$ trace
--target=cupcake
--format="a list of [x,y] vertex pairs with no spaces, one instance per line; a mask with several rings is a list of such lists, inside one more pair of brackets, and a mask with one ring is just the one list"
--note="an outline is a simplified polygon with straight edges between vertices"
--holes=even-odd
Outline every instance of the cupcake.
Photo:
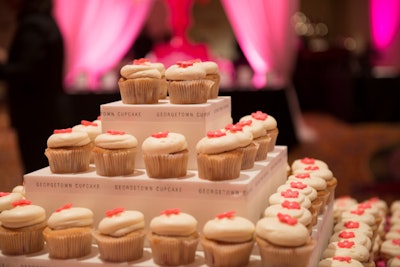
[[303,174],[308,173],[321,178],[325,180],[327,187],[326,189],[330,192],[329,197],[326,202],[326,204],[329,204],[330,200],[334,198],[335,191],[337,184],[337,180],[330,169],[322,167],[315,165],[310,165],[305,167],[296,169],[297,170],[293,170],[293,175],[299,174]]
[[322,258],[330,258],[339,256],[340,257],[349,257],[353,259],[357,260],[362,263],[366,267],[370,267],[375,266],[373,261],[371,260],[371,256],[369,250],[364,246],[356,243],[352,241],[344,240],[345,241],[330,242],[322,254]]
[[126,210],[123,208],[115,208],[117,209],[110,210],[106,212],[106,216],[99,222],[97,230],[93,234],[94,237],[99,249],[100,257],[102,260],[110,262],[116,262],[131,261],[139,259],[143,256],[143,252],[144,242],[146,234],[144,216],[141,212],[133,210]]
[[364,234],[371,239],[373,237],[373,233],[372,228],[368,225],[362,222],[349,219],[351,220],[342,220],[334,225],[333,231],[334,233],[339,232],[344,230],[347,231],[352,231],[359,232],[363,234]]
[[[72,127],[72,131],[79,131],[86,132],[88,135],[91,141],[92,145],[94,145],[94,141],[96,137],[102,133],[101,125],[97,123],[85,120],[81,120],[81,123]],[[91,153],[91,158],[90,163],[94,163],[94,160]]]
[[166,79],[168,83],[168,89],[169,99],[172,104],[197,104],[206,103],[208,99],[209,92],[213,84],[210,80],[206,79],[206,73],[204,69],[197,65],[194,65],[194,61],[178,61],[176,64],[172,65],[166,69],[165,74]]
[[4,255],[20,255],[34,253],[42,250],[44,246],[44,241],[42,233],[43,230],[46,226],[46,213],[43,207],[32,205],[31,201],[22,199],[13,203],[13,208],[7,210],[3,210],[0,214],[0,238],[1,250]]
[[321,200],[322,204],[319,213],[322,214],[325,210],[326,205],[330,196],[330,193],[328,189],[327,191],[327,185],[325,180],[319,177],[312,174],[306,173],[297,173],[289,176],[287,180],[290,181],[300,182],[312,187],[317,191],[317,195],[320,200]]
[[0,213],[5,210],[9,210],[9,209],[13,208],[13,203],[18,201],[24,198],[24,197],[21,193],[13,192],[0,192]]
[[71,128],[66,129],[54,130],[53,134],[47,139],[47,147],[45,150],[45,154],[48,159],[51,172],[56,173],[81,173],[89,170],[89,167],[91,155],[91,151],[93,146],[87,133],[85,132],[73,132]]
[[276,192],[270,195],[269,198],[269,205],[281,204],[286,201],[294,202],[298,202],[297,203],[305,208],[310,210],[311,206],[311,202],[310,199],[300,192],[295,190],[290,189],[286,189],[286,190],[280,192]]
[[137,60],[133,60],[132,64],[128,64],[123,66],[120,71],[121,76],[118,82],[119,89],[120,91],[121,99],[124,104],[157,104],[160,96],[159,88],[161,81],[161,74],[159,70],[149,64],[147,60],[141,59]]
[[328,168],[328,164],[321,160],[309,157],[305,157],[303,158],[294,160],[291,165],[291,169],[294,170],[300,169],[306,167],[313,165],[325,168]]
[[245,120],[253,120],[261,122],[267,132],[267,133],[271,138],[268,151],[273,151],[275,147],[279,131],[277,124],[277,122],[274,117],[266,113],[259,111],[252,113],[241,118],[240,121]]
[[121,131],[108,130],[107,132],[97,136],[95,140],[95,145],[92,151],[97,174],[103,176],[120,176],[133,174],[135,169],[135,159],[137,151],[137,140],[134,136]]
[[288,215],[279,212],[278,215],[274,217],[265,217],[259,220],[256,224],[256,240],[260,253],[262,266],[267,267],[271,267],[282,266],[289,267],[308,266],[311,255],[315,247],[315,240],[309,233],[308,229],[296,219]]
[[266,217],[274,217],[278,215],[278,213],[288,214],[292,217],[297,219],[299,223],[301,223],[305,226],[306,226],[310,233],[311,235],[313,224],[313,216],[310,211],[306,208],[300,205],[298,202],[285,200],[280,204],[276,204],[268,206],[264,211],[263,216]]
[[209,92],[208,99],[214,99],[218,97],[219,92],[220,80],[220,76],[219,69],[217,63],[216,63],[212,61],[208,61],[194,60],[194,65],[198,65],[202,68],[203,68],[206,74],[205,79],[207,79],[213,82],[213,84]]
[[197,220],[192,215],[182,212],[178,209],[168,209],[161,212],[160,215],[153,218],[150,223],[150,231],[147,235],[153,258],[154,264],[172,266],[189,264],[195,261],[195,255],[199,241],[199,234],[197,230]]
[[400,238],[396,238],[398,239],[389,239],[382,242],[380,249],[381,255],[384,260],[388,260],[389,259],[397,256],[400,255]]
[[300,181],[286,181],[286,183],[278,187],[276,191],[280,192],[284,191],[288,189],[296,191],[298,191],[310,199],[311,203],[311,207],[309,209],[313,217],[313,221],[312,224],[314,225],[317,223],[318,215],[322,205],[322,201],[318,198],[317,191],[312,187],[303,183]]
[[371,214],[365,211],[365,209],[360,208],[356,208],[354,209],[350,209],[346,211],[343,212],[341,216],[341,220],[354,220],[360,222],[362,222],[370,226],[374,234],[375,237],[378,226],[376,223],[376,221],[375,217]]
[[245,218],[236,215],[234,211],[217,215],[214,219],[207,221],[203,227],[203,234],[201,237],[201,243],[203,250],[206,264],[211,267],[240,267],[245,266],[249,263],[249,259],[255,242],[254,234],[255,228],[254,223]]
[[334,222],[338,222],[340,219],[341,214],[346,210],[347,210],[352,206],[358,204],[358,201],[355,199],[349,196],[342,196],[335,199],[333,205],[333,210]]
[[256,143],[258,147],[254,161],[258,161],[265,160],[267,157],[270,141],[271,143],[271,138],[267,133],[261,122],[250,120],[242,120],[237,123],[237,125],[240,125],[243,129],[243,131],[248,131],[252,134],[253,138],[253,142],[255,142]]
[[165,178],[182,177],[186,175],[189,155],[187,142],[185,136],[179,133],[175,133],[167,131],[152,134],[143,141],[142,146],[143,158],[145,165],[147,175],[152,178]]
[[360,262],[348,256],[333,256],[335,257],[327,258],[323,259],[319,261],[318,266],[319,267],[364,267],[364,265]]
[[252,133],[248,131],[244,131],[242,126],[239,124],[228,124],[225,128],[227,136],[228,135],[234,135],[235,138],[238,139],[238,143],[243,152],[243,155],[241,165],[241,170],[245,170],[250,169],[254,167],[255,158],[257,153],[258,148],[258,144],[254,142],[253,141],[253,137]]
[[226,180],[231,180],[239,177],[240,173],[243,155],[243,151],[238,143],[238,141],[234,134],[228,134],[224,131],[220,130],[208,131],[206,136],[199,140],[196,145],[197,155],[198,176],[203,179],[215,181]]
[[372,243],[371,238],[369,238],[366,234],[356,231],[352,231],[344,230],[332,234],[329,241],[332,242],[336,242],[345,241],[345,240],[354,242],[355,244],[359,244],[364,246],[366,247],[368,251],[370,251],[372,247]]
[[43,235],[50,258],[61,259],[79,258],[90,254],[92,247],[92,245],[93,212],[89,209],[81,207],[73,207],[72,204],[67,204],[52,213],[47,221],[47,226],[43,231]]

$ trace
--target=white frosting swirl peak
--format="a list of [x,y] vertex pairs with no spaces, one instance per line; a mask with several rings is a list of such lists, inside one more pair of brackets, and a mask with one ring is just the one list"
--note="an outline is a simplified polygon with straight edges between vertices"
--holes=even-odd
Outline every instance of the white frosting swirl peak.
[[101,234],[108,235],[116,237],[123,236],[127,234],[140,229],[144,229],[145,225],[143,213],[138,211],[130,210],[126,210],[111,216],[104,217],[100,222],[98,226],[98,229]]
[[127,134],[123,132],[117,133],[116,132],[112,133],[107,132],[99,135],[95,138],[95,145],[102,148],[109,149],[121,149],[134,148],[136,147],[138,142],[137,140],[133,135]]
[[30,226],[43,222],[46,218],[46,214],[44,208],[36,205],[26,204],[28,205],[19,205],[11,209],[2,211],[0,214],[0,221],[3,226],[9,228],[18,228]]
[[72,128],[71,131],[63,131],[65,132],[54,133],[48,138],[47,142],[47,146],[50,148],[70,147],[74,147],[83,146],[89,144],[91,141],[87,133],[86,132],[76,131],[72,131]]
[[62,209],[61,210],[53,212],[49,218],[47,222],[48,225],[51,229],[56,230],[65,229],[75,227],[91,227],[93,223],[93,216],[94,216],[93,212],[89,209],[81,207],[72,207],[68,208]]
[[166,136],[150,136],[145,139],[142,144],[142,149],[143,153],[148,154],[167,154],[179,152],[186,150],[188,146],[186,139],[184,135],[178,133],[166,132]]
[[158,216],[153,218],[150,223],[150,228],[152,232],[159,235],[172,236],[188,236],[196,232],[197,221],[194,217],[186,213],[179,212],[175,213],[168,214],[164,213]]
[[120,71],[121,76],[126,79],[145,78],[161,78],[161,72],[156,68],[155,67],[148,64],[129,64],[124,66],[123,66]]

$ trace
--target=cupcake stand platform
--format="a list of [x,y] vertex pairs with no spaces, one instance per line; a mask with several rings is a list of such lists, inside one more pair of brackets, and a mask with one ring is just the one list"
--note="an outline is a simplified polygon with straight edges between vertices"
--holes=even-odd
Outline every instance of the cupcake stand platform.
[[[47,167],[25,175],[26,198],[36,204],[44,207],[48,214],[67,203],[92,209],[95,215],[95,227],[107,211],[116,207],[124,207],[128,209],[135,209],[143,212],[147,223],[162,210],[172,208],[179,208],[183,211],[192,214],[199,221],[199,231],[206,221],[213,218],[217,214],[231,210],[235,210],[238,215],[246,217],[255,222],[259,219],[263,211],[268,205],[268,197],[286,180],[287,152],[287,146],[276,146],[275,150],[268,154],[266,161],[256,162],[253,169],[242,171],[239,178],[231,181],[213,182],[199,179],[195,170],[189,170],[187,176],[180,179],[168,179],[160,180],[147,177],[144,169],[137,169],[133,175],[121,177],[102,177],[95,174],[94,166],[89,172],[78,174],[52,174]],[[50,259],[45,249],[40,252],[34,254],[18,256],[5,256],[0,253],[0,267],[50,267],[77,266],[81,267],[98,266],[140,266],[147,267],[158,266],[153,263],[150,250],[146,243],[143,257],[137,261],[120,263],[109,263],[101,260],[95,243],[91,254],[85,257],[77,259],[62,260]],[[333,224],[332,205],[329,205],[319,219],[313,230],[313,236],[317,239],[317,244],[310,260],[309,267],[315,267],[323,250],[326,246],[331,233]],[[195,267],[206,266],[200,245],[194,263],[187,265]],[[249,267],[262,266],[256,245],[250,260]]]

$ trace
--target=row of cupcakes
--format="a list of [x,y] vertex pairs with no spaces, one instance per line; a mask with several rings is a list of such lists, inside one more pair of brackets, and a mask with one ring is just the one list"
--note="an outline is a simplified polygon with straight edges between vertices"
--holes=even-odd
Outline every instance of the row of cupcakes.
[[399,231],[400,227],[398,224],[400,201],[395,201],[391,204],[390,209],[385,201],[377,197],[372,198],[359,202],[355,199],[349,196],[343,196],[336,199],[334,205],[334,214],[335,224],[333,233],[328,246],[323,255],[326,259],[321,259],[320,267],[335,266],[372,266],[389,267],[398,266],[400,251],[400,240]]
[[[53,173],[76,173],[88,171],[90,163],[95,164],[97,174],[103,176],[110,176],[131,175],[135,169],[135,160],[138,143],[136,137],[123,131],[109,130],[103,133],[101,127],[101,117],[94,122],[84,121],[72,128],[55,130],[48,139],[45,154],[48,158],[50,169]],[[274,150],[279,131],[274,117],[263,112],[258,111],[243,117],[235,124],[228,124],[225,128],[207,132],[206,136],[197,142],[196,146],[197,152],[197,160],[199,177],[208,180],[228,180],[238,178],[241,170],[253,168],[255,161],[265,160],[268,153]],[[188,156],[188,146],[185,136],[179,133],[164,131],[152,134],[145,139],[141,145],[147,175],[152,178],[172,178],[185,176],[187,172]]]
[[169,101],[173,104],[195,104],[206,103],[208,99],[213,99],[218,97],[220,81],[220,76],[218,66],[214,61],[203,61],[199,59],[180,61],[166,68],[161,62],[151,62],[148,58],[134,59],[130,64],[124,65],[120,70],[120,77],[118,84],[122,102],[125,104],[154,104],[158,103],[159,99],[163,99],[169,96]]

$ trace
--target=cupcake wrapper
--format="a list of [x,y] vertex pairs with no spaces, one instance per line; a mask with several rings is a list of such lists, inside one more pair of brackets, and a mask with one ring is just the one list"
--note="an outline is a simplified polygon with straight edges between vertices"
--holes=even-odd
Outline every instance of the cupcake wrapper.
[[323,201],[318,198],[311,202],[311,204],[310,211],[313,216],[313,219],[312,224],[315,225],[318,223],[318,216],[320,213],[321,208],[323,203],[321,202]]
[[271,138],[271,141],[270,142],[268,151],[270,152],[274,150],[277,140],[278,135],[279,133],[279,129],[277,128],[270,130],[267,131],[267,136],[268,134]]
[[0,227],[0,238],[1,250],[4,255],[21,255],[33,253],[40,251],[44,248],[44,241],[42,233],[43,230],[46,226],[46,222],[29,227],[15,229],[11,229],[3,227]]
[[88,144],[88,145],[80,147],[58,148],[48,148],[45,150],[45,154],[48,159],[51,172],[56,173],[79,173],[84,172],[89,170],[91,155],[92,143]]
[[160,91],[159,89],[161,80],[152,78],[144,78],[130,79],[126,80],[122,78],[119,79],[118,84],[122,102],[125,104],[154,104],[158,103],[158,100],[160,95]]
[[94,237],[98,246],[100,257],[103,261],[116,262],[131,261],[139,259],[143,256],[143,252],[144,242],[146,234],[145,230],[139,230],[122,237],[114,237],[103,235],[98,232],[94,233]]
[[220,75],[218,74],[208,74],[210,75],[206,75],[206,79],[207,79],[213,82],[213,84],[211,88],[210,89],[208,97],[209,99],[213,99],[217,98],[219,94],[220,80]]
[[243,152],[240,148],[235,150],[219,154],[214,154],[210,155],[206,154],[197,154],[198,176],[203,179],[219,181],[217,180],[229,180],[237,178],[240,176],[241,162],[242,162]]
[[269,145],[271,141],[271,137],[267,135],[265,136],[259,137],[253,140],[259,145],[256,156],[255,161],[261,161],[266,159],[269,151]]
[[167,97],[168,93],[168,84],[164,76],[164,78],[161,79],[159,87],[159,99],[165,99]]
[[251,253],[255,242],[252,240],[248,242],[233,244],[225,243],[209,240],[202,236],[201,240],[201,244],[203,249],[205,261],[206,265],[212,267],[240,267],[248,265]]
[[293,267],[308,266],[311,255],[315,246],[315,240],[311,237],[309,242],[302,246],[296,247],[285,247],[273,245],[261,238],[257,236],[256,241],[259,248],[261,259],[262,265],[260,266],[267,267]]
[[147,175],[152,178],[166,178],[181,177],[186,176],[189,154],[187,150],[186,150],[179,153],[171,154],[156,155],[152,155],[144,154],[143,159],[145,164]]
[[92,232],[91,228],[73,228],[62,230],[51,230],[50,228],[46,227],[43,232],[43,235],[46,242],[46,245],[50,258],[61,259],[66,259],[77,258],[85,256],[91,253],[92,245]]
[[98,175],[111,177],[114,176],[119,176],[128,175],[134,173],[135,167],[135,159],[137,151],[136,148],[129,149],[111,150],[104,149],[95,147],[92,152],[96,168],[96,172]]
[[241,170],[245,170],[253,168],[258,148],[258,144],[254,142],[253,142],[247,146],[242,148],[243,152],[243,155],[241,165]]
[[149,243],[152,253],[153,260],[157,265],[172,266],[183,265],[188,264],[194,262],[196,250],[199,242],[199,237],[197,233],[192,235],[188,237],[174,237],[160,236],[150,233],[148,236]]
[[168,91],[170,103],[175,104],[197,104],[206,103],[208,99],[208,95],[211,87],[212,87],[213,83],[212,81],[204,79],[200,80],[176,81],[169,81],[168,86]]

